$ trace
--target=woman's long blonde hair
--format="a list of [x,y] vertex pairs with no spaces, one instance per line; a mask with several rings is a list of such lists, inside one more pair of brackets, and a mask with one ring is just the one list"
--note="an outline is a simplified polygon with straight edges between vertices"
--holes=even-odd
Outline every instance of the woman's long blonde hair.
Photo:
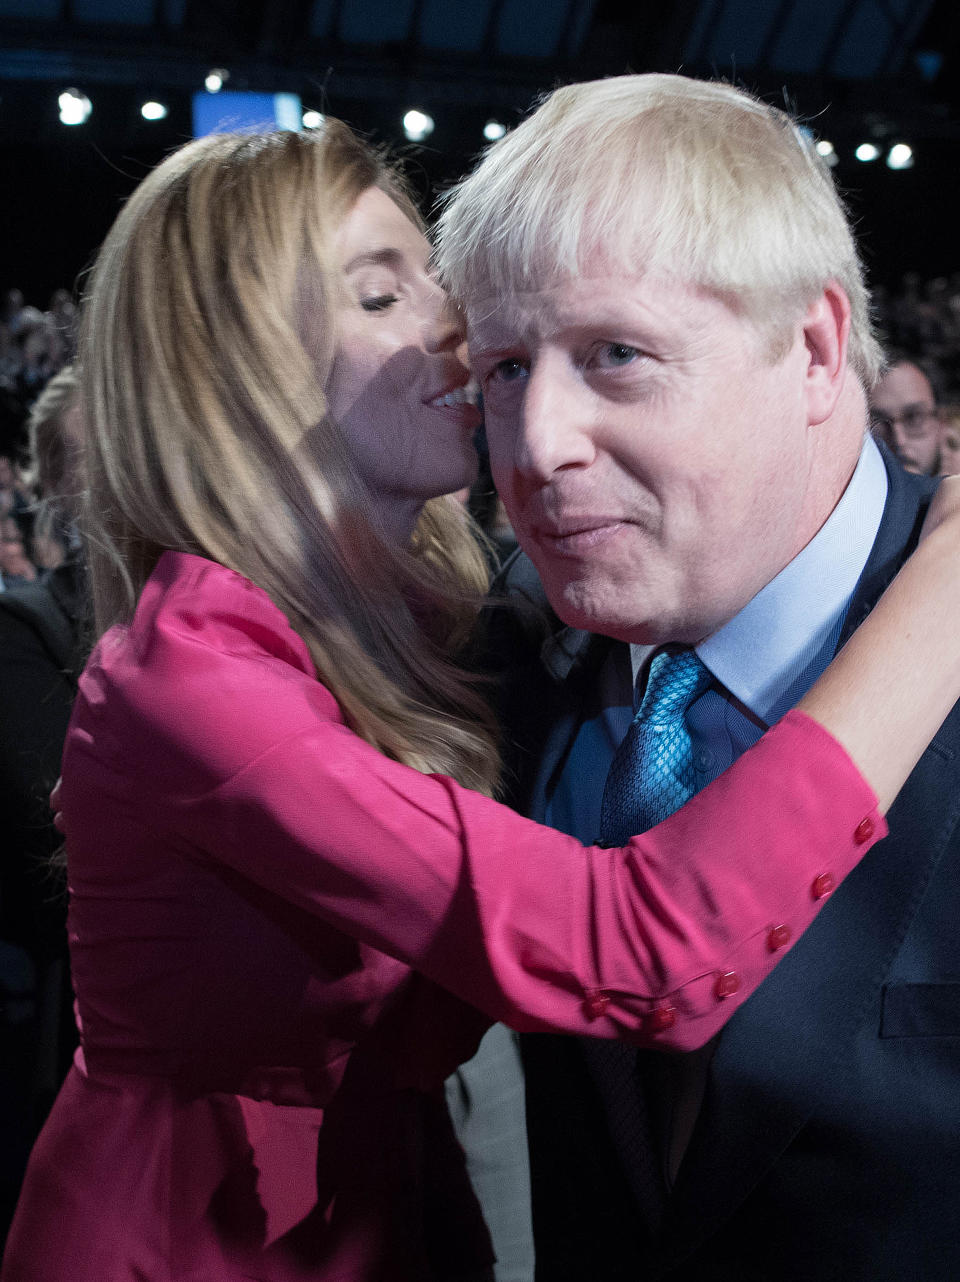
[[208,556],[264,588],[307,644],[320,677],[335,695],[356,732],[389,756],[425,771],[443,772],[487,793],[493,790],[498,769],[491,718],[474,685],[454,660],[487,580],[484,562],[467,521],[450,499],[426,503],[408,549],[391,545],[323,394],[338,343],[331,319],[340,277],[332,247],[337,230],[362,192],[378,185],[419,225],[417,213],[394,175],[345,125],[329,119],[320,134],[212,135],[179,149],[145,179],[120,213],[97,259],[84,312],[81,360],[89,490],[86,519],[97,631],[129,620],[142,587],[165,548]]

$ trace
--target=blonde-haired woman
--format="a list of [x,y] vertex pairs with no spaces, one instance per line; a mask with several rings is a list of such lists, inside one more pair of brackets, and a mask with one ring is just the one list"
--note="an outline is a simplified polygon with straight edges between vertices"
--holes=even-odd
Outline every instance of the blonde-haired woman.
[[[173,154],[134,194],[109,234],[94,275],[82,337],[91,565],[101,639],[84,676],[64,757],[63,804],[69,831],[70,939],[83,1047],[33,1156],[4,1266],[4,1282],[195,1282],[446,1278],[484,1269],[490,1257],[438,1090],[491,1020],[685,1049],[707,1041],[774,964],[765,942],[771,920],[803,930],[820,907],[808,888],[819,873],[843,877],[884,828],[881,815],[958,692],[951,523],[935,530],[870,621],[804,704],[682,812],[621,850],[591,849],[519,818],[490,799],[497,776],[493,732],[475,685],[456,664],[482,568],[460,514],[439,497],[470,480],[475,413],[458,351],[464,335],[430,271],[429,246],[399,184],[345,127],[329,120],[320,136],[208,137]],[[908,650],[899,619],[918,593],[935,601],[909,645],[910,670],[927,675],[902,699],[886,679]],[[734,963],[743,983],[736,995],[720,1001],[713,978]]]

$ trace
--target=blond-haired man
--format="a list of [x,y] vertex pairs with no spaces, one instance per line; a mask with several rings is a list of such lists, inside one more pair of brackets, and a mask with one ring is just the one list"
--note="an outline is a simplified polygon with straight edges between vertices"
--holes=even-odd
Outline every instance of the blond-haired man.
[[[483,388],[493,476],[526,553],[506,568],[506,590],[537,598],[541,583],[558,618],[555,636],[515,667],[506,699],[519,743],[517,804],[589,841],[614,830],[621,801],[608,801],[636,708],[642,723],[665,657],[684,655],[699,673],[678,713],[684,753],[697,788],[721,771],[793,703],[868,609],[910,548],[934,484],[888,464],[867,433],[867,395],[880,367],[859,260],[842,206],[808,139],[785,115],[728,86],[653,74],[562,88],[492,150],[449,200],[440,227],[440,268],[467,308],[471,354]],[[651,1052],[625,1064],[616,1050],[532,1038],[528,1058],[540,1279],[558,1279],[893,1280],[960,1277],[953,1204],[960,1184],[960,942],[960,844],[955,835],[960,779],[960,724],[951,717],[891,813],[891,836],[874,850],[810,932],[704,1055],[677,1062]],[[658,795],[638,776],[635,814],[663,817],[661,762],[652,763]],[[788,928],[774,920],[756,923],[771,950],[784,946]],[[737,990],[734,970],[705,977],[721,1002]],[[685,1016],[680,1002],[657,1013],[665,1025]],[[829,878],[817,878],[809,894],[830,895]]]

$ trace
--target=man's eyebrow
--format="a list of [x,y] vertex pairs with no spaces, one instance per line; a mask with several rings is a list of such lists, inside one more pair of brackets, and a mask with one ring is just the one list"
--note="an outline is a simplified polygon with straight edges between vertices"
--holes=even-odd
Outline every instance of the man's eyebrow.
[[383,266],[396,267],[400,265],[403,259],[402,253],[394,248],[380,248],[382,249],[363,251],[357,255],[347,263],[344,269],[345,274],[349,274],[360,268],[368,266]]

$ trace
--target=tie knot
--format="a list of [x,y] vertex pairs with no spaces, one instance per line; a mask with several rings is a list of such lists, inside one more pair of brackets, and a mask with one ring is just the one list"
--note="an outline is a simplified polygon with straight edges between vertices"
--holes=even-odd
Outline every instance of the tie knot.
[[711,674],[692,649],[677,650],[664,650],[655,655],[650,664],[646,688],[636,718],[651,727],[672,725],[682,718],[694,700],[707,689],[712,679]]

